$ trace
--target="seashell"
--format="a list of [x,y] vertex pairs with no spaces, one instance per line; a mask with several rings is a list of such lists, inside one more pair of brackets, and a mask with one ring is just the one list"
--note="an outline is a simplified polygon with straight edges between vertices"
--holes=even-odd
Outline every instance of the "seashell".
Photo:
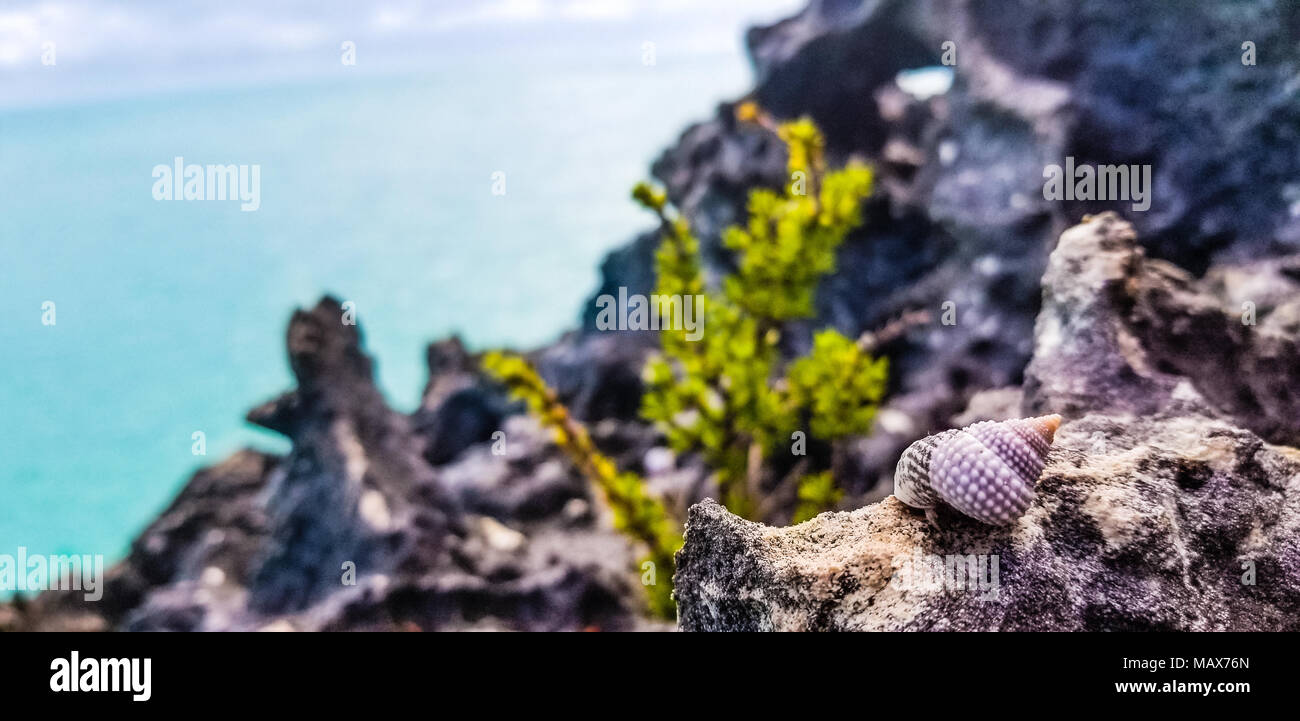
[[932,509],[942,501],[965,515],[990,525],[1008,525],[1025,512],[1035,497],[1034,487],[1042,471],[1056,431],[1061,422],[1061,416],[1055,414],[1033,418],[979,422],[961,429],[950,430],[918,440],[903,452],[895,472],[895,496],[904,503],[915,508]]

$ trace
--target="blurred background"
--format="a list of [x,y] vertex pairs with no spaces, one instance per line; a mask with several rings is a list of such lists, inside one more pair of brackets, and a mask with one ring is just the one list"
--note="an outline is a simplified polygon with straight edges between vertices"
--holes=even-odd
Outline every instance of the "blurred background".
[[[0,564],[7,554],[103,554],[111,564],[101,601],[59,591],[0,604],[0,630],[593,630],[741,629],[773,619],[820,628],[1180,630],[1281,628],[1300,615],[1294,452],[1300,429],[1300,5],[1276,0],[1188,3],[1082,0],[530,1],[323,3],[20,2],[0,5]],[[673,445],[643,416],[645,359],[660,346],[657,333],[598,331],[590,299],[601,293],[652,293],[658,232],[628,193],[650,175],[700,239],[702,272],[714,281],[735,267],[721,232],[744,218],[751,191],[789,182],[786,147],[766,127],[736,120],[742,97],[776,122],[807,117],[823,132],[828,169],[859,159],[871,165],[875,188],[816,291],[813,316],[781,324],[781,363],[806,355],[823,327],[863,341],[890,369],[870,430],[818,441],[747,477],[766,498],[755,516],[784,527],[806,506],[861,509],[863,548],[838,545],[815,526],[770,532],[832,543],[817,550],[764,540],[765,549],[732,544],[739,519],[701,501],[719,495],[716,463],[696,446]],[[1074,461],[997,553],[1036,561],[1003,574],[1011,604],[964,605],[909,591],[891,602],[842,590],[882,588],[885,559],[945,548],[964,555],[962,535],[919,530],[917,515],[885,500],[906,447],[945,428],[1052,412],[1066,417],[1058,444]],[[683,555],[668,561],[678,525],[660,524],[648,579],[641,546],[613,527],[610,505],[531,415],[519,415],[452,333],[475,349],[520,348],[623,478],[640,478],[671,524],[693,519]],[[155,202],[153,169],[179,157],[194,165],[259,167],[259,210],[241,213],[239,201]],[[1043,180],[1059,166],[1129,168],[1151,205],[1088,188],[1058,199]],[[827,586],[825,552],[880,559]],[[1246,559],[1277,585],[1244,586],[1236,568]],[[343,303],[354,309],[365,343],[339,321]],[[664,583],[670,577],[679,615],[674,625]],[[727,448],[747,457],[743,432]],[[284,437],[254,431],[245,414]]]
[[[328,292],[355,303],[385,394],[399,411],[414,408],[426,378],[423,346],[432,338],[458,332],[472,346],[535,346],[576,325],[582,299],[595,289],[601,256],[648,224],[626,193],[683,127],[752,85],[742,43],[744,28],[794,13],[798,0],[459,0],[432,2],[78,2],[6,0],[0,10],[0,358],[0,550],[26,546],[31,553],[103,553],[112,561],[194,470],[244,446],[286,451],[288,443],[241,420],[250,405],[292,386],[281,341],[289,311]],[[241,213],[238,203],[153,201],[151,169],[178,156],[188,163],[261,165],[261,208]],[[41,325],[42,303],[55,302],[57,325]],[[207,456],[191,454],[195,431],[206,433]],[[491,194],[493,172],[506,174],[506,195]],[[355,43],[356,65],[341,62],[346,41]]]

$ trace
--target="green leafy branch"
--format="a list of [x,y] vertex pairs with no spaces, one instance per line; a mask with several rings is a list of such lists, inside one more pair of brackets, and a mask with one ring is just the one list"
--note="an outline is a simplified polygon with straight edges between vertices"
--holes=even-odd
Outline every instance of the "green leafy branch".
[[[781,192],[758,188],[750,193],[747,224],[726,229],[722,243],[736,254],[736,272],[723,280],[723,293],[706,293],[706,333],[697,341],[687,340],[681,328],[662,331],[662,352],[647,363],[642,415],[663,430],[672,448],[680,453],[699,452],[715,473],[723,501],[733,512],[752,518],[763,515],[761,499],[774,485],[769,462],[797,429],[807,426],[815,436],[831,442],[868,431],[886,384],[887,367],[832,328],[818,332],[811,354],[790,364],[785,377],[778,376],[782,323],[813,316],[816,286],[835,266],[836,253],[846,235],[861,223],[861,203],[872,191],[872,173],[868,167],[853,161],[838,171],[825,172],[824,138],[808,118],[776,126],[751,104],[742,104],[737,116],[765,126],[787,143],[789,181]],[[659,295],[703,291],[698,241],[680,215],[671,211],[662,192],[642,183],[632,196],[659,216],[664,240],[656,256]],[[823,475],[815,474],[796,482],[801,501],[822,511],[839,500]]]
[[[512,396],[523,401],[541,424],[552,432],[553,440],[580,472],[594,484],[611,510],[615,528],[645,545],[649,552],[647,560],[654,563],[656,579],[661,572],[671,578],[674,565],[674,555],[682,543],[680,524],[669,517],[663,502],[647,493],[643,479],[633,473],[619,472],[613,462],[596,448],[586,427],[574,418],[527,361],[516,355],[489,351],[482,362],[484,369],[509,389]],[[651,611],[658,615],[672,618],[675,608],[670,596],[671,583],[649,585]]]

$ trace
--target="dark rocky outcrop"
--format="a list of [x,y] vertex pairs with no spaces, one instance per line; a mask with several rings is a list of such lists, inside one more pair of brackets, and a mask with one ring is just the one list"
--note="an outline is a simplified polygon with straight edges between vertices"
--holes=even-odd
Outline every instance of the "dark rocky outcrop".
[[[884,349],[892,359],[891,394],[875,437],[858,445],[856,464],[869,487],[887,479],[902,448],[923,434],[943,427],[981,390],[1020,384],[1031,353],[1030,333],[1039,307],[1039,284],[1054,237],[1086,215],[1113,209],[1133,224],[1146,251],[1199,277],[1214,264],[1276,258],[1300,252],[1300,153],[1300,84],[1294,80],[1299,61],[1300,7],[1267,1],[1185,5],[1097,0],[1078,2],[938,0],[811,0],[803,13],[747,34],[756,73],[755,99],[779,118],[809,114],[825,129],[834,162],[855,154],[873,161],[880,174],[879,191],[862,229],[851,235],[840,252],[838,272],[820,290],[816,325],[830,323],[849,334],[874,329],[912,308],[928,309],[940,320],[944,302],[953,302],[958,323],[920,327]],[[735,123],[728,105],[712,119],[688,129],[652,168],[701,235],[715,276],[728,266],[717,234],[741,217],[748,187],[782,183],[782,152],[760,131]],[[1078,164],[1151,164],[1151,210],[1134,212],[1131,202],[1043,200],[1044,168],[1072,156]],[[903,92],[895,81],[898,71],[941,64],[945,41],[955,47],[954,83],[947,93],[921,101]],[[609,256],[603,287],[647,288],[653,244],[641,239]],[[1242,65],[1244,41],[1255,43],[1258,64]],[[792,334],[807,344],[806,327]]]
[[[934,526],[892,497],[849,513],[827,513],[801,525],[778,530],[741,520],[709,500],[692,508],[674,582],[683,630],[1294,630],[1300,623],[1300,449],[1267,443],[1262,434],[1292,437],[1295,415],[1287,424],[1214,398],[1250,398],[1257,379],[1224,371],[1202,376],[1199,364],[1162,368],[1156,359],[1195,319],[1236,344],[1219,349],[1255,369],[1280,346],[1296,356],[1297,329],[1279,333],[1269,319],[1282,305],[1261,319],[1258,331],[1216,305],[1212,296],[1167,263],[1144,259],[1131,226],[1108,212],[1064,233],[1044,276],[1044,306],[1038,320],[1034,356],[1026,373],[1021,414],[1059,412],[1065,416],[1028,512],[1009,527],[995,528],[944,510]],[[920,570],[933,559],[985,563],[984,569],[940,583]],[[1000,401],[980,403],[986,415],[1006,415],[1018,394],[999,391]]]
[[427,351],[427,360],[430,376],[420,407],[413,416],[414,431],[425,441],[424,458],[435,466],[450,462],[466,449],[491,440],[492,434],[502,428],[505,418],[514,410],[497,387],[485,378],[475,358],[464,347],[459,338],[454,337],[430,344]]
[[[328,297],[310,310],[296,312],[288,325],[287,346],[298,388],[251,411],[248,420],[289,436],[294,446],[285,458],[245,451],[195,475],[174,501],[134,542],[129,556],[109,571],[103,600],[87,604],[80,593],[49,593],[14,604],[0,619],[14,629],[232,630],[261,628],[291,630],[500,628],[525,630],[653,628],[642,618],[643,594],[632,572],[636,558],[624,539],[608,529],[583,482],[559,458],[544,432],[522,416],[503,423],[505,454],[468,442],[456,462],[433,466],[427,444],[449,441],[441,431],[425,437],[411,418],[389,410],[375,386],[357,326],[344,324],[341,305]],[[454,400],[473,390],[499,414],[506,404],[497,391],[474,383],[473,364],[454,341],[430,349],[433,379],[425,400],[434,419],[465,413]]]

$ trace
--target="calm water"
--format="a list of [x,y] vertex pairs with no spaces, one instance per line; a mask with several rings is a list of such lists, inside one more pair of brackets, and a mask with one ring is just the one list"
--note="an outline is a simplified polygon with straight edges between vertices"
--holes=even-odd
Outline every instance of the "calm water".
[[[368,348],[377,359],[381,385],[396,407],[411,409],[424,382],[423,347],[429,340],[457,331],[475,346],[541,344],[575,323],[602,254],[650,223],[626,197],[632,183],[646,176],[649,161],[691,120],[708,116],[717,100],[742,92],[751,79],[742,57],[727,54],[672,63],[544,61],[465,66],[413,75],[176,94],[0,113],[0,514],[0,554],[25,546],[33,553],[103,553],[114,558],[195,470],[247,445],[280,451],[288,444],[241,421],[246,409],[290,387],[282,340],[289,312],[328,291],[356,303]],[[261,164],[261,209],[247,214],[234,202],[159,202],[152,199],[151,169],[179,155],[194,163]],[[191,455],[191,433],[207,433],[207,457]],[[506,172],[506,196],[491,194],[494,171]],[[44,301],[56,303],[56,326],[41,325]]]

